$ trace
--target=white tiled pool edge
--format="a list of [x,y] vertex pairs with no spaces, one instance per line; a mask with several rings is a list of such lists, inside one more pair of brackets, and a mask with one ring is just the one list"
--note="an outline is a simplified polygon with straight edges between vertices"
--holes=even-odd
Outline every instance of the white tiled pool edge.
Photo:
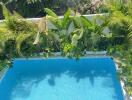
[[6,67],[1,71],[0,72],[0,83],[1,81],[4,77],[9,68],[10,67]]
[[[120,79],[121,87],[123,92],[124,98],[126,100],[132,100],[132,97],[128,95],[126,91],[125,90],[125,86],[123,81],[121,80]],[[117,62],[115,60],[115,65],[117,70],[119,70],[119,68]]]

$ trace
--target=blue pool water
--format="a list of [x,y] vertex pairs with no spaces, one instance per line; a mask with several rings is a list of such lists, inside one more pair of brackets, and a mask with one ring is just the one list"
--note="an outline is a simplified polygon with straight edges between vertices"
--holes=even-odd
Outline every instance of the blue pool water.
[[8,70],[5,76],[0,83],[0,100],[124,100],[120,84],[118,79],[116,73],[115,65],[112,59],[107,57],[103,58],[104,57],[100,58],[81,58],[81,59],[77,61],[77,60],[62,58],[44,59],[28,59],[30,60],[22,59],[16,59],[14,63],[12,69]]

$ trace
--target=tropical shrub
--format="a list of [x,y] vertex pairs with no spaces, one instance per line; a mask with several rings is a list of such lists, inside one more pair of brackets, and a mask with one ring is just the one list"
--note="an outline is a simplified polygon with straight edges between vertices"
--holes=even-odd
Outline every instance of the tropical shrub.
[[132,79],[131,77],[132,73],[132,9],[131,4],[132,6],[132,2],[131,0],[127,0],[127,3],[126,0],[108,0],[106,7],[108,7],[109,13],[109,21],[108,26],[112,35],[111,42],[111,44],[108,49],[109,53],[115,57],[117,60],[118,58],[119,67],[121,68],[120,72],[121,78],[125,83],[127,92],[131,95],[132,95],[132,83],[131,85]]
[[[97,18],[93,19],[95,21],[91,21],[86,18],[87,17],[82,16],[78,13],[73,11],[74,10],[69,9],[65,14],[63,19],[58,21],[58,17],[57,19],[56,16],[52,16],[55,14],[52,14],[52,15],[47,12],[48,14],[47,18],[54,24],[57,29],[56,31],[60,34],[60,38],[61,42],[60,50],[62,51],[62,54],[67,55],[67,54],[73,56],[80,57],[78,56],[84,55],[85,51],[92,50],[98,49],[97,48],[97,44],[101,37],[107,37],[107,35],[103,32],[106,27],[107,21],[104,21],[103,17],[99,16],[98,15],[98,20],[103,20],[103,22],[99,24],[97,22]],[[78,55],[79,54],[81,55]]]
[[[46,7],[45,11],[48,15],[44,17],[39,20],[40,21],[34,22],[25,20],[22,16],[15,12],[11,13],[5,6],[6,5],[2,4],[4,17],[5,17],[5,21],[0,24],[1,25],[0,32],[0,46],[1,44],[0,53],[0,58],[1,62],[7,61],[11,61],[13,58],[20,57],[30,57],[47,56],[45,57],[52,55],[52,52],[60,52],[63,56],[80,58],[79,57],[85,54],[85,51],[90,50],[95,50],[97,47],[97,42],[100,41],[100,38],[106,35],[102,32],[106,26],[107,22],[104,21],[104,22],[99,25],[97,22],[96,17],[93,22],[89,20],[85,17],[81,15],[77,12],[70,9],[69,8],[65,14],[64,13],[64,18],[60,18],[51,10],[47,8]],[[99,18],[101,19],[101,15]],[[50,27],[48,26],[50,23]]]

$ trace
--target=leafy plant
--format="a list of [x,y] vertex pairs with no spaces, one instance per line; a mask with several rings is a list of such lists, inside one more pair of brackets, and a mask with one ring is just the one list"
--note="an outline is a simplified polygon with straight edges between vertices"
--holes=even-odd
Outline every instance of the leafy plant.
[[[48,15],[49,16],[46,16],[49,21],[53,24],[56,31],[59,36],[61,41],[60,42],[60,49],[64,55],[68,54],[68,56],[72,54],[75,56],[76,53],[78,55],[80,52],[80,56],[83,55],[86,50],[90,50],[90,48],[96,48],[97,43],[100,39],[102,37],[105,35],[104,32],[103,32],[107,24],[107,21],[105,21],[102,19],[105,19],[102,17],[101,19],[101,16],[98,16],[98,19],[96,17],[95,20],[93,22],[86,18],[87,17],[82,16],[74,11],[70,9],[66,12],[63,19],[59,19],[59,18],[55,13],[50,10],[46,8],[47,9],[45,9]],[[103,23],[98,24],[96,20],[103,20],[102,22]],[[69,48],[66,47],[70,46],[69,47]]]
[[[82,54],[83,55],[86,50],[90,50],[91,45],[93,49],[97,47],[92,45],[94,45],[98,42],[99,38],[103,36],[104,24],[103,22],[101,25],[97,24],[96,20],[93,22],[89,20],[75,11],[68,9],[64,16],[64,18],[60,18],[51,10],[47,8],[46,7],[45,11],[47,14],[47,16],[40,19],[40,21],[36,23],[28,21],[28,22],[21,16],[18,13],[14,12],[12,13],[8,11],[4,4],[2,4],[4,17],[5,17],[5,22],[1,23],[1,27],[2,27],[0,31],[1,36],[0,38],[2,47],[1,50],[2,56],[0,57],[4,60],[5,59],[9,59],[22,56],[31,56],[35,55],[39,56],[40,53],[44,55],[53,52],[62,52],[62,55],[70,57],[75,57],[79,58]],[[89,38],[89,40],[87,40],[87,35]],[[6,37],[7,39],[3,38]],[[49,26],[50,23],[50,28]]]
[[127,92],[131,95],[132,95],[132,83],[131,85],[132,79],[131,80],[132,70],[132,52],[132,35],[131,37],[132,31],[132,11],[132,7],[130,6],[132,3],[132,1],[131,0],[127,0],[127,2],[124,0],[108,0],[107,4],[106,5],[108,8],[110,13],[109,14],[109,24],[108,24],[110,31],[112,35],[112,40],[110,48],[108,51],[116,58],[118,58],[120,63],[119,63],[121,70],[120,75],[121,73],[121,78],[124,80],[126,87]]

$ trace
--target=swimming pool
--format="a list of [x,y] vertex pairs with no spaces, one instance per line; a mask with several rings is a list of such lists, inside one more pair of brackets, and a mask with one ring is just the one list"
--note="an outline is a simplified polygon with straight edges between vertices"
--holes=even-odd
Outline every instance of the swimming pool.
[[38,59],[16,59],[14,63],[12,69],[8,70],[4,77],[0,83],[0,100],[124,100],[120,83],[117,77],[116,72],[115,65],[112,59],[108,57],[100,57],[98,58],[90,57],[88,58],[82,58],[79,60],[70,59],[64,58],[60,58]]

